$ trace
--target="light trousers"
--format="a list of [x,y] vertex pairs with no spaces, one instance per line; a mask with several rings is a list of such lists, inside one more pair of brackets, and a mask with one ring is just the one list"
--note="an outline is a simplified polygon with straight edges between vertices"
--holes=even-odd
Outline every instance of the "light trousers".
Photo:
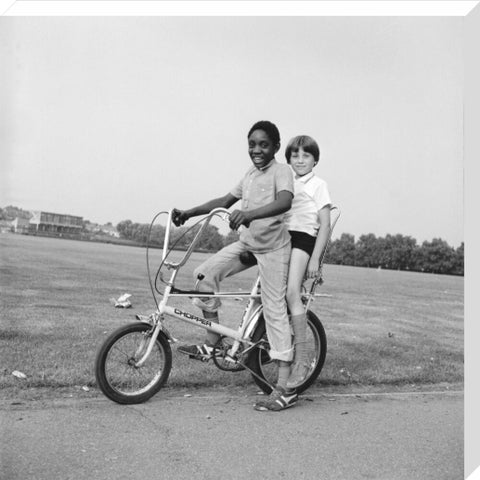
[[[289,243],[283,247],[266,253],[253,253],[257,259],[261,286],[261,296],[267,334],[270,345],[270,355],[272,359],[291,361],[293,357],[292,335],[287,312],[286,291],[288,269],[291,247]],[[203,279],[197,282],[197,290],[219,292],[220,284],[223,279],[249,268],[240,261],[240,254],[249,250],[243,242],[239,241],[227,246],[212,256],[201,265],[194,270],[194,279],[197,280],[199,275],[203,275]],[[221,304],[220,298],[195,298],[193,303],[204,311],[216,312]]]

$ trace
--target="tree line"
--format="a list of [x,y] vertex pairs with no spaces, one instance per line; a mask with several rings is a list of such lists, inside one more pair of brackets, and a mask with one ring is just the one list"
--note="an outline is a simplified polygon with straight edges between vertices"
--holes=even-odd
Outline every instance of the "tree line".
[[[394,235],[388,234],[384,237],[376,237],[373,233],[362,235],[356,240],[354,236],[345,232],[339,238],[331,242],[326,257],[326,263],[375,268],[403,270],[464,276],[464,243],[455,249],[442,239],[436,238],[431,241],[424,241],[420,246],[413,237],[398,234]],[[121,238],[138,244],[162,247],[166,228],[160,225],[156,225],[150,230],[150,224],[135,223],[130,220],[124,220],[117,224],[116,228]],[[214,225],[208,225],[197,245],[197,250],[215,252],[238,239],[238,233],[231,231],[224,237]],[[182,227],[172,229],[171,244],[178,249],[187,249],[201,226],[197,224],[194,228]],[[14,206],[8,206],[0,209],[0,220],[11,220],[17,217],[30,218],[30,212]]]
[[[398,234],[394,235],[388,234],[384,237],[376,237],[373,233],[362,235],[356,240],[354,236],[344,232],[338,239],[332,241],[329,246],[326,257],[326,263],[354,266],[444,274],[459,275],[464,276],[464,243],[455,249],[442,239],[437,238],[430,241],[424,241],[420,246],[413,237]],[[163,246],[166,227],[159,225],[153,226],[149,237],[150,225],[146,224],[134,223],[129,220],[124,220],[117,225],[117,230],[122,238],[134,241],[144,245],[148,243],[153,246]],[[224,237],[214,225],[208,225],[197,243],[197,250],[215,252],[238,239],[238,233],[231,231]],[[187,249],[201,226],[198,225],[192,228],[182,227],[172,229],[170,246],[179,249]]]
[[361,235],[356,242],[353,235],[344,233],[340,238],[335,240],[331,243],[325,260],[329,263],[335,264],[387,269],[416,271],[421,272],[457,275],[464,276],[464,243],[455,249],[442,239],[436,238],[431,241],[425,241],[419,246],[413,237],[398,234],[394,235],[388,234],[384,237],[377,237],[373,234]]

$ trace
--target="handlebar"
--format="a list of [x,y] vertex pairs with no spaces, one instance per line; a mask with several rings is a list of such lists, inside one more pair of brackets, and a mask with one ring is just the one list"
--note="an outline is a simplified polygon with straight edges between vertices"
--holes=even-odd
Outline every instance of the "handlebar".
[[209,216],[217,216],[227,223],[229,223],[230,215],[230,211],[224,208],[220,207],[215,209],[210,212]]
[[181,261],[177,263],[169,262],[165,261],[168,251],[168,246],[170,239],[170,234],[172,222],[173,209],[163,213],[168,213],[168,217],[163,249],[162,256],[162,261],[167,267],[177,269],[185,264],[192,252],[201,235],[214,216],[218,216],[227,223],[229,222],[230,212],[224,208],[220,207],[214,209],[201,220],[203,224],[195,236]]

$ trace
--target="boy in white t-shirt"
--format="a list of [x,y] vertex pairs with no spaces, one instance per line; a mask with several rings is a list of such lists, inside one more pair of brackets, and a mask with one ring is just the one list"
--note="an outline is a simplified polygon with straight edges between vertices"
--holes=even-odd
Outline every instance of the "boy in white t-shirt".
[[287,288],[287,301],[291,316],[291,323],[294,335],[295,356],[287,384],[287,388],[292,388],[303,381],[308,371],[308,353],[306,347],[306,331],[307,321],[304,306],[301,297],[301,288],[305,278],[314,278],[320,275],[320,260],[323,252],[327,245],[330,231],[330,214],[331,200],[326,182],[315,175],[312,170],[319,160],[320,153],[318,145],[314,139],[308,136],[297,136],[291,140],[287,146],[285,155],[295,174],[294,179],[294,197],[291,209],[285,214],[285,221],[291,237],[292,247]]

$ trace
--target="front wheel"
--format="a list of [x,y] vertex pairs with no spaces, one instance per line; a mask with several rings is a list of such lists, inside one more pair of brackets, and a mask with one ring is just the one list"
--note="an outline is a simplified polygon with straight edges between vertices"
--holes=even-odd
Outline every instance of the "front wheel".
[[166,381],[170,373],[172,362],[172,355],[171,348],[165,335],[160,331],[150,354],[141,367],[136,364],[142,357],[146,351],[154,330],[151,325],[144,323],[134,323],[122,327],[113,332],[105,341],[98,352],[95,363],[95,374],[98,385],[102,392],[111,400],[121,404],[133,404],[145,402],[153,396],[162,386]]
[[[252,338],[253,343],[260,342],[260,348],[254,348],[250,354],[248,363],[255,375],[252,376],[256,384],[268,395],[271,391],[271,387],[267,384],[275,385],[277,381],[278,373],[277,363],[271,359],[268,353],[269,347],[264,318],[262,314]],[[325,361],[327,348],[327,343],[325,331],[322,324],[319,319],[312,311],[307,310],[307,339],[309,364],[310,368],[304,381],[296,386],[297,393],[301,393],[311,386],[321,372]]]

